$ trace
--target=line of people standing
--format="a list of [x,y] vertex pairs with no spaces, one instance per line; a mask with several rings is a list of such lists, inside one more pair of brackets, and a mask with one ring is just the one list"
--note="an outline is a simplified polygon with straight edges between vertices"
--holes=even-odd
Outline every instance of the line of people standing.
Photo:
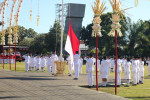
[[53,76],[56,72],[56,66],[55,61],[58,61],[58,55],[57,57],[56,52],[53,52],[52,56],[50,53],[48,56],[41,55],[43,56],[39,55],[37,56],[29,55],[29,52],[28,54],[23,56],[25,59],[25,70],[26,72],[30,71],[34,71],[34,70],[38,72],[40,71],[40,68],[42,72],[45,71],[45,67],[47,66],[47,72],[49,72],[50,73],[51,71]]
[[[144,77],[144,62],[142,58],[137,56],[136,56],[132,59],[126,58],[128,59],[121,59],[118,55],[117,64],[117,86],[120,87],[121,83],[121,78],[122,68],[125,73],[124,79],[126,79],[127,83],[126,87],[129,87],[130,85],[131,77],[131,73],[130,66],[132,70],[133,82],[133,86],[134,86],[140,83],[143,84],[144,82],[143,83]],[[106,57],[104,56],[101,62],[99,60],[97,61],[98,71],[100,70],[100,76],[102,79],[102,86],[107,86],[107,80],[110,72],[109,70],[111,67],[111,71],[112,73],[115,66],[115,60],[113,59],[109,59],[109,57]],[[93,55],[89,55],[87,59],[86,60],[86,71],[88,75],[88,80],[89,86],[90,88],[93,84],[93,75],[95,59],[91,56]],[[148,62],[149,63],[148,66],[150,66],[150,65],[150,60],[146,62]]]

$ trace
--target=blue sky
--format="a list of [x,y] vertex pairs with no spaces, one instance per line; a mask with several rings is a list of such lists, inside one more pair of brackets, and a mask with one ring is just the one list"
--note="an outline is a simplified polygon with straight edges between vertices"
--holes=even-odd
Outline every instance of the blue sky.
[[[37,27],[36,23],[37,19],[38,4],[38,0],[32,0],[32,12],[33,10],[32,17],[32,21],[29,20],[30,12],[30,0],[24,0],[21,10],[19,19],[19,23],[18,24],[27,28],[33,28],[36,32],[41,33],[47,33],[52,25],[53,25],[56,17],[55,12],[55,4],[61,3],[63,1],[61,0],[40,0],[40,25]],[[130,17],[134,22],[138,21],[140,19],[145,20],[149,20],[150,18],[150,4],[149,0],[139,0],[139,3],[137,7],[134,6],[134,0],[122,0],[122,8],[125,8],[134,7],[133,8],[126,11],[126,16]],[[83,20],[83,26],[90,24],[93,18],[93,14],[91,6],[95,0],[64,0],[64,3],[75,3],[86,4],[85,16]],[[6,8],[5,21],[8,21],[7,20],[7,18],[10,17],[10,12],[12,1],[10,1],[9,4],[10,6]],[[103,0],[106,1],[106,5],[107,9],[104,13],[111,12],[112,10],[111,6],[110,5],[108,0]],[[5,29],[7,26],[7,24],[5,24]],[[2,1],[4,0],[0,0],[0,4]],[[15,12],[16,14],[16,10],[15,8]],[[1,17],[0,19],[1,21]]]

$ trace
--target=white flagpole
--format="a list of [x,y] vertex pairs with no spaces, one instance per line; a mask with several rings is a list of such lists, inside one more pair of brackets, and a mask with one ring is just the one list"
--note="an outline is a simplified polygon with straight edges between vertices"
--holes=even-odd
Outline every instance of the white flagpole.
[[62,16],[61,29],[61,39],[60,52],[60,58],[62,61],[62,57],[63,53],[62,55],[63,42],[63,0],[62,1]]

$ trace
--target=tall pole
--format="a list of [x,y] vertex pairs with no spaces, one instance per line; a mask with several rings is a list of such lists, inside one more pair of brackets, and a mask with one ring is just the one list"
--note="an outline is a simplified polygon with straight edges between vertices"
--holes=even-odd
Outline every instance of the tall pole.
[[62,1],[62,16],[61,29],[61,40],[60,53],[60,57],[62,61],[62,54],[63,42],[63,0]]
[[16,42],[15,44],[15,72],[16,70]]
[[10,43],[9,46],[9,57],[10,69],[11,71],[11,58],[10,47]]
[[116,57],[115,62],[115,95],[117,95],[117,31],[115,29],[115,53]]
[[3,70],[4,68],[4,45],[2,45],[3,51]]
[[96,89],[98,92],[98,73],[97,62],[97,58],[98,60],[97,55],[98,57],[97,51],[98,41],[98,37],[96,32]]
[[[117,95],[117,30],[115,30],[115,53],[116,57],[115,62],[115,95]],[[115,1],[115,11],[116,9],[116,0]]]

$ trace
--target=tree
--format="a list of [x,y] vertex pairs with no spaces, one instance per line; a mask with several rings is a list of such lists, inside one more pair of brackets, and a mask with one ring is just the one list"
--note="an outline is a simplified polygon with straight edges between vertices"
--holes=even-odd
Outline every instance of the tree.
[[[128,35],[129,41],[128,50],[129,50],[128,54],[133,56],[134,55],[143,55],[144,51],[144,49],[145,49],[147,48],[148,49],[147,47],[150,42],[150,38],[146,37],[148,36],[146,35],[149,30],[149,26],[148,23],[145,23],[141,20],[140,20],[136,23],[132,23],[130,19],[129,22],[128,29],[129,37]],[[143,48],[144,46],[145,48]]]
[[33,31],[35,30],[31,28],[27,29],[26,28],[22,26],[18,26],[18,36],[19,36],[18,40],[19,44],[24,38],[35,38],[37,36],[37,32]]
[[[45,40],[47,51],[56,51],[58,54],[60,50],[60,46],[61,34],[61,26],[59,22],[57,21],[56,20],[52,28],[50,28],[49,32],[45,39]],[[63,39],[63,47],[64,47],[66,39],[66,34],[64,34]]]
[[[23,39],[31,38],[35,38],[37,36],[37,32],[33,31],[35,30],[31,28],[27,29],[26,28],[22,26],[18,26],[18,34],[17,32],[18,36],[18,41],[19,45],[21,45],[20,42],[23,43],[21,41],[25,40]],[[4,31],[6,31],[5,40],[6,38],[5,42],[6,40],[6,44],[7,46],[8,38],[9,30],[8,32],[9,28],[9,27]],[[12,28],[12,33],[13,31],[13,26]],[[13,34],[12,35],[13,37]]]
[[29,49],[30,52],[39,54],[47,52],[46,51],[45,39],[46,35],[44,34],[39,34],[41,35],[37,35],[33,41],[31,43]]
[[30,47],[32,42],[34,41],[34,38],[25,38],[18,44]]

